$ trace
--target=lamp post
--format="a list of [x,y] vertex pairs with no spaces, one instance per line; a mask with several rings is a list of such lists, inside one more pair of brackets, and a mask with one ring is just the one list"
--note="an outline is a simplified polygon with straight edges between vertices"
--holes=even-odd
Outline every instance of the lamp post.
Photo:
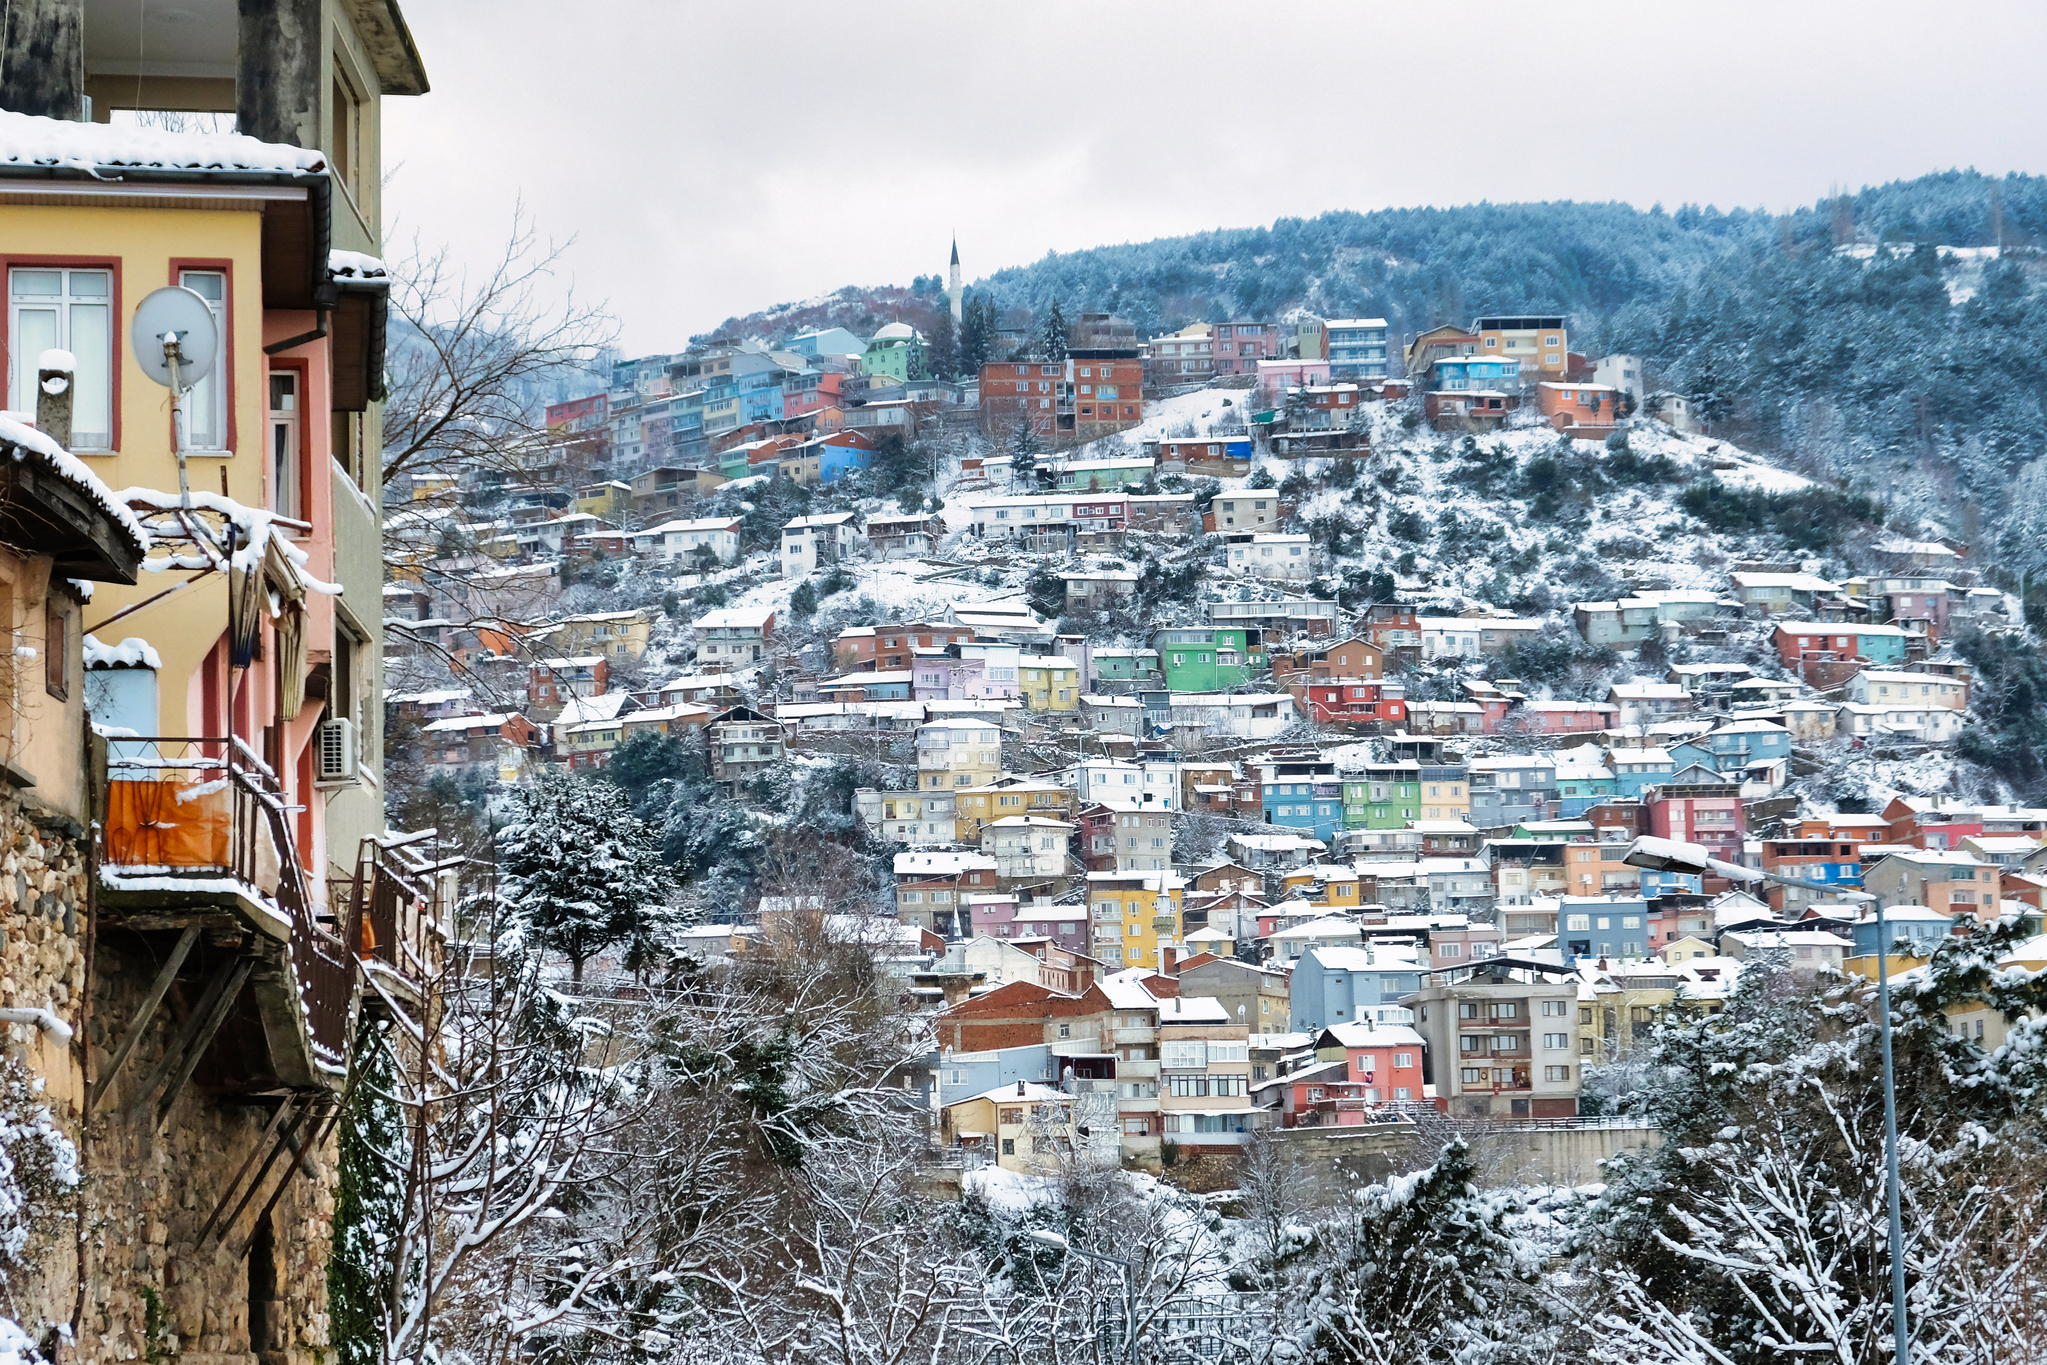
[[1073,1245],[1063,1235],[1047,1230],[1032,1230],[1024,1234],[1025,1239],[1039,1246],[1078,1256],[1089,1260],[1111,1264],[1119,1268],[1123,1287],[1126,1324],[1124,1355],[1127,1360],[1135,1361],[1136,1312],[1134,1288],[1135,1263],[1129,1260],[1087,1250]]
[[[1885,1165],[1895,1362],[1899,1365],[1910,1365],[1910,1337],[1906,1308],[1895,1083],[1887,964],[1889,947],[1882,898],[1863,891],[1838,890],[1841,900],[1873,902],[1877,949],[1880,1022],[1880,1050],[1884,1097]],[[1766,881],[1788,886],[1811,887],[1810,881],[1719,860],[1705,845],[1643,836],[1632,841],[1624,863],[1651,870],[1700,875],[1710,872],[1734,881]]]

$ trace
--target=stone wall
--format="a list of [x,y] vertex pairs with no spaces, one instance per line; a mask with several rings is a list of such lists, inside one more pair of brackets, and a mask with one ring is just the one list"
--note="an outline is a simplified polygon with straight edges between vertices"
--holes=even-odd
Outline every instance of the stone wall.
[[[77,1153],[84,1180],[75,1196],[51,1202],[31,1268],[9,1277],[4,1307],[33,1337],[57,1347],[58,1326],[76,1324],[75,1342],[57,1348],[58,1361],[103,1362],[174,1358],[200,1365],[309,1365],[327,1359],[326,1269],[334,1205],[335,1145],[332,1135],[305,1159],[259,1234],[256,1217],[292,1158],[285,1152],[234,1225],[200,1245],[197,1237],[265,1134],[276,1100],[220,1087],[216,1057],[205,1059],[157,1130],[155,1103],[130,1112],[121,1093],[151,1074],[196,1004],[209,971],[245,946],[233,928],[207,928],[99,1115],[83,1121],[89,1084],[106,1068],[158,971],[176,931],[138,933],[96,917],[78,826],[9,794],[0,805],[0,1004],[49,1009],[78,1032],[71,1046],[34,1024],[1,1025],[9,1052],[45,1083],[44,1100]],[[263,1340],[249,1340],[252,1303],[259,1317]],[[231,1014],[223,1036],[242,1023]]]

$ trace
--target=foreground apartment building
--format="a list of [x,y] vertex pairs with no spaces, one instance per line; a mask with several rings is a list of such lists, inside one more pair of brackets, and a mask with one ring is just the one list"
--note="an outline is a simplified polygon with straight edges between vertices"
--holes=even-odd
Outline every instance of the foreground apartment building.
[[[33,1338],[72,1337],[78,1357],[309,1361],[328,1355],[325,1266],[332,1233],[334,1138],[362,996],[362,958],[414,974],[429,902],[368,838],[380,833],[380,423],[388,284],[381,262],[380,99],[425,92],[427,79],[397,7],[383,0],[204,1],[162,12],[100,0],[41,0],[10,8],[0,63],[0,264],[6,290],[6,410],[36,422],[0,428],[15,496],[0,608],[35,679],[16,678],[0,832],[8,847],[6,954],[10,1055],[42,1078],[56,1122],[85,1149],[94,1237],[62,1249],[9,1303]],[[137,304],[169,286],[212,315],[210,370],[184,396],[182,474],[168,397],[128,344]],[[240,134],[173,133],[135,126],[129,109],[233,113]]]

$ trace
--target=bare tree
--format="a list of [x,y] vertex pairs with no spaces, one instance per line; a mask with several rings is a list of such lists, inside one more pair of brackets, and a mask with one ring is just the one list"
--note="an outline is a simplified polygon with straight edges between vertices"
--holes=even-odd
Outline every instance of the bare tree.
[[383,478],[387,488],[402,474],[444,469],[494,469],[518,476],[532,468],[548,438],[536,401],[543,383],[567,372],[589,369],[618,333],[604,306],[579,303],[571,286],[557,290],[557,279],[569,242],[542,241],[523,205],[516,208],[506,244],[499,258],[476,278],[454,263],[447,248],[425,249],[415,239],[409,256],[394,263],[390,301],[400,331],[389,358],[389,393],[383,412]]

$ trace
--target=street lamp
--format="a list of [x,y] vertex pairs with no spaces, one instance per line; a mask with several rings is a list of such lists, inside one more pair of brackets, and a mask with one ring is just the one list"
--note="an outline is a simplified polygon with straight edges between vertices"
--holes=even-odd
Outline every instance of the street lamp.
[[1084,1249],[1072,1244],[1061,1234],[1047,1230],[1032,1230],[1024,1233],[1024,1239],[1038,1246],[1078,1256],[1089,1260],[1116,1265],[1120,1270],[1124,1292],[1126,1315],[1126,1333],[1124,1345],[1126,1358],[1135,1360],[1136,1312],[1134,1297],[1134,1280],[1136,1262]]
[[[1884,1091],[1885,1155],[1895,1359],[1898,1365],[1908,1365],[1911,1359],[1906,1309],[1895,1085],[1887,962],[1889,947],[1881,898],[1863,891],[1839,890],[1836,894],[1845,901],[1873,901],[1878,965],[1881,1061]],[[1623,863],[1651,870],[1695,875],[1712,874],[1736,881],[1766,881],[1789,886],[1811,887],[1810,881],[1730,863],[1715,857],[1707,845],[1643,836],[1632,842]]]

